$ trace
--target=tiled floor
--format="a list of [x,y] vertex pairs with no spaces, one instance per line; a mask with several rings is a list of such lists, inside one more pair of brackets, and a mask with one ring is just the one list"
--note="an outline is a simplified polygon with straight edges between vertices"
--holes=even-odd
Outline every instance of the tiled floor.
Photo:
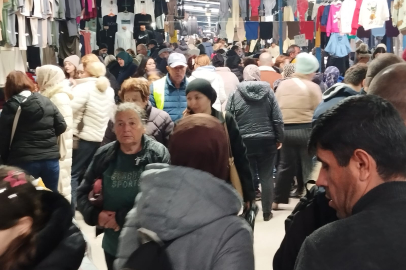
[[[286,218],[291,212],[298,201],[298,199],[291,199],[291,203],[288,205],[281,205],[282,210],[274,211],[274,217],[268,222],[264,222],[262,216],[262,212],[260,211],[257,216],[254,235],[254,247],[256,266],[256,270],[272,270],[272,265],[273,257],[278,248],[284,236],[284,222]],[[80,215],[78,213],[77,218],[80,227],[86,236],[91,245],[91,250],[93,262],[96,266],[98,270],[106,270],[103,252],[101,245],[102,236],[95,238],[95,229],[86,225]],[[259,201],[258,205],[260,205]]]

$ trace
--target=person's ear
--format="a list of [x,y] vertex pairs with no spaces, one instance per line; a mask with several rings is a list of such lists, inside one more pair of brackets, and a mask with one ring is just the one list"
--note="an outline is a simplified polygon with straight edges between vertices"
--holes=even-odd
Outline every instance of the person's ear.
[[377,171],[377,167],[376,162],[367,152],[361,149],[356,149],[353,154],[351,158],[350,163],[354,166],[356,171],[357,171],[359,181],[363,182],[369,180],[372,173]]
[[167,71],[170,72],[170,67],[168,66],[166,66]]
[[363,79],[362,83],[361,84],[363,88],[365,85],[366,79]]

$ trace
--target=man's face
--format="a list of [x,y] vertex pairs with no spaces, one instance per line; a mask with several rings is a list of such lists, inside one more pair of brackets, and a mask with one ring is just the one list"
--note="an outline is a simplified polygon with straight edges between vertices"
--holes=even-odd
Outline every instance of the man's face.
[[107,48],[103,48],[105,49],[100,49],[99,51],[99,55],[102,56],[102,55],[107,53]]
[[273,42],[271,45],[272,48],[275,48],[276,46],[275,42],[274,44]]
[[326,196],[329,200],[329,206],[335,209],[339,218],[344,218],[351,215],[353,207],[362,195],[360,195],[360,187],[357,180],[359,174],[357,170],[353,168],[353,161],[350,160],[349,166],[341,167],[338,163],[334,155],[331,151],[318,148],[317,151],[317,158],[323,164],[319,175],[316,184],[326,189]]
[[137,46],[137,54],[141,54],[145,56],[147,56],[147,51],[144,46]]
[[186,67],[182,66],[178,66],[174,67],[167,66],[168,73],[170,74],[170,77],[173,82],[175,82],[179,83],[184,79],[186,72]]
[[295,46],[294,58],[296,58],[296,57],[300,52],[301,51],[300,48],[296,47]]

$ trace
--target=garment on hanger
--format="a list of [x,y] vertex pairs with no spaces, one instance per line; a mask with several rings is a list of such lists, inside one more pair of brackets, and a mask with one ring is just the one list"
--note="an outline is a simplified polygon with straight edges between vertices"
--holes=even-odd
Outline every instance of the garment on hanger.
[[226,28],[227,38],[230,42],[233,40],[234,35],[234,31],[235,27],[234,28],[233,18],[229,18],[227,22]]
[[321,48],[325,48],[329,42],[330,39],[325,32],[321,32],[321,37],[320,44]]
[[405,5],[403,0],[395,0],[393,4],[392,11],[392,16],[393,26],[396,26],[399,30],[403,31],[406,27],[406,5]]
[[134,13],[141,13],[150,14],[153,18],[154,20],[155,16],[154,13],[155,8],[155,4],[153,0],[136,0],[135,3],[134,9]]
[[239,0],[231,0],[232,2],[232,8],[231,10],[233,22],[234,27],[237,27],[238,25],[239,12],[240,10],[239,4]]
[[309,6],[309,4],[308,0],[297,0],[297,8],[296,17],[299,17],[299,20],[302,21],[306,21],[306,16],[305,16]]
[[399,32],[398,28],[393,25],[392,20],[393,19],[389,19],[389,20],[385,22],[386,32],[386,36],[389,37],[398,37],[399,33]]
[[370,38],[371,36],[371,30],[365,30],[363,26],[360,26],[358,29],[356,34],[358,38]]
[[300,33],[303,34],[305,34],[305,38],[308,40],[313,40],[314,38],[314,22],[312,21],[303,21],[299,22],[300,29]]
[[136,46],[135,41],[133,37],[133,33],[129,30],[124,30],[126,31],[120,31],[116,33],[115,37],[115,41],[114,48],[115,50],[120,47],[126,49],[124,50],[130,49],[134,49],[132,50],[136,51]]
[[39,47],[29,46],[27,48],[27,60],[29,69],[34,70],[42,65],[41,63],[40,52],[41,49]]
[[352,30],[352,21],[354,14],[356,6],[356,1],[352,0],[345,0],[342,4],[339,16],[340,21],[339,22],[340,33],[346,34],[350,34]]
[[123,29],[123,27],[125,27],[130,30],[134,28],[134,14],[129,12],[122,12],[117,14],[117,27],[118,31],[124,30]]
[[326,32],[326,28],[325,24],[324,27],[321,23],[322,16],[324,13],[325,6],[321,5],[318,9],[316,17],[316,29],[320,28],[321,33],[322,32]]
[[264,2],[263,0],[263,4],[265,9],[265,14],[266,18],[268,16],[272,16],[272,11],[276,5],[276,0],[265,0]]
[[0,87],[4,87],[6,80],[7,75],[12,71],[18,70],[19,71],[26,72],[25,61],[23,60],[22,53],[18,48],[8,48],[0,47],[0,56],[1,54],[0,61]]
[[115,36],[116,32],[113,31],[109,29],[103,29],[99,34],[99,45],[103,43],[107,45],[108,49],[108,54],[112,54],[113,56],[114,52]]
[[285,8],[284,6],[283,17],[283,21],[294,21],[294,17],[293,12],[291,6],[286,6]]
[[340,32],[339,25],[339,15],[341,7],[341,4],[334,4],[330,6],[330,8],[329,15],[327,24],[326,29],[327,36],[330,36],[331,33],[338,33]]
[[80,31],[80,33],[83,37],[84,41],[83,44],[84,46],[85,54],[91,54],[92,52],[92,50],[90,42],[91,39],[91,35],[90,31],[86,30],[82,31]]
[[247,21],[245,22],[246,38],[248,40],[254,40],[258,39],[258,32],[259,22],[251,22]]
[[117,19],[117,15],[111,16],[107,15],[103,17],[103,26],[108,26],[112,31],[117,32],[118,30]]
[[100,49],[99,48],[99,46],[97,44],[97,37],[96,32],[93,31],[89,31],[91,35],[90,38],[90,44],[92,52],[94,50]]
[[[66,19],[75,19],[76,21],[76,18],[81,16],[81,12],[82,10],[81,6],[81,2],[77,0],[67,0],[65,1],[66,5],[66,9],[65,16],[66,14]],[[35,3],[39,0],[34,0],[34,6],[35,8]],[[64,0],[60,0],[62,1]]]
[[[240,12],[240,16],[245,19],[245,18],[249,18],[251,16],[249,6],[247,9],[247,0],[239,0]],[[228,0],[220,0],[220,11],[223,3],[224,7],[226,2],[227,4]],[[228,11],[228,7],[226,10]]]
[[286,52],[287,52],[287,51],[290,46],[295,44],[294,40],[287,38],[286,38],[283,43],[283,51]]
[[42,65],[57,65],[56,53],[54,48],[52,47],[42,48],[42,56],[43,54],[42,61]]
[[141,1],[139,0],[120,0],[117,2],[118,8],[118,13],[128,11],[130,13],[134,13],[135,3],[135,1]]
[[327,52],[331,55],[337,57],[344,57],[348,55],[351,51],[351,49],[347,35],[342,36],[338,33],[331,33],[331,34],[329,42],[326,47],[325,50]]
[[118,11],[117,0],[104,0],[100,2],[102,3],[101,8],[102,17],[112,14],[117,15],[118,13]]
[[265,40],[270,39],[273,37],[273,22],[260,22],[260,38]]
[[[280,46],[279,41],[280,36],[279,35],[279,22],[275,21],[273,23],[273,41]],[[285,22],[281,22],[282,24],[282,43],[287,37],[287,23]]]
[[164,28],[165,18],[165,14],[168,14],[168,9],[167,4],[165,0],[155,0],[155,15],[156,29],[159,30],[163,30]]
[[297,0],[288,0],[286,1],[288,6],[291,7],[293,13],[296,13],[297,9]]
[[363,0],[356,0],[356,6],[355,8],[353,17],[352,22],[352,28],[351,35],[355,35],[357,32],[358,27],[360,26],[359,23],[359,17],[360,9]]
[[330,10],[331,5],[326,5],[325,7],[324,5],[324,10],[322,15],[321,20],[320,22],[322,26],[327,26]]
[[98,24],[97,20],[99,19],[95,18],[97,19],[92,19],[88,21],[85,22],[85,27],[87,27],[90,31],[95,32],[97,31],[97,22]]
[[63,59],[71,55],[80,55],[79,46],[79,38],[76,34],[76,36],[70,36],[67,28],[67,24],[65,21],[61,21],[59,25],[59,45],[60,43],[58,58]]
[[251,12],[251,16],[257,16],[259,15],[258,11],[259,11],[258,9],[260,5],[261,0],[250,0],[249,3],[250,1]]
[[244,41],[246,37],[246,33],[244,25],[244,21],[242,17],[240,17],[239,20],[238,27],[237,25],[236,31],[238,39],[238,41]]
[[138,13],[133,16],[134,25],[133,30],[134,28],[133,32],[139,31],[139,29],[141,25],[145,25],[148,30],[152,30],[151,24],[152,22],[152,16],[149,14],[144,14]]
[[20,50],[27,50],[26,38],[25,33],[26,35],[26,31],[25,26],[26,28],[25,16],[17,13],[16,16],[17,16],[18,26],[18,45]]
[[287,24],[288,38],[292,40],[294,40],[294,36],[300,35],[300,27],[299,22],[295,21],[297,22],[286,22]]
[[359,15],[359,24],[363,26],[365,30],[369,30],[369,29],[382,27],[385,21],[389,20],[389,11],[388,4],[386,0],[363,0],[360,10]]

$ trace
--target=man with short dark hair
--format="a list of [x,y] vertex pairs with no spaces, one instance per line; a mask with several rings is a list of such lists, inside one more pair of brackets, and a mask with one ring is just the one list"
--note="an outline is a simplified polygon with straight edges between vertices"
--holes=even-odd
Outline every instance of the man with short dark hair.
[[289,46],[287,50],[287,54],[290,59],[290,63],[295,63],[296,61],[296,57],[300,52],[301,50],[299,46],[295,45],[290,45],[292,46]]
[[149,56],[155,60],[158,56],[158,54],[159,50],[157,41],[154,39],[151,40],[146,44],[148,48],[148,49],[150,52]]
[[383,70],[371,81],[370,86],[368,90],[368,94],[375,95],[379,96],[391,102],[401,115],[404,120],[406,125],[406,63],[398,63],[390,66]]
[[116,57],[118,53],[126,51],[123,49],[125,48],[118,47],[115,51],[115,55]]
[[296,262],[295,270],[325,270],[386,269],[397,270],[404,269],[406,262],[404,251],[406,247],[405,220],[406,204],[406,127],[398,112],[388,101],[373,95],[359,95],[345,100],[335,107],[321,116],[312,130],[308,150],[316,152],[318,160],[323,164],[317,180],[317,185],[325,188],[330,206],[335,209],[340,220],[323,226],[308,237],[303,244]]
[[313,118],[313,122],[319,118],[321,114],[325,113],[328,110],[337,104],[342,100],[348,97],[360,94],[367,71],[368,67],[366,64],[361,63],[353,66],[346,71],[344,79],[344,83],[339,83],[335,84],[323,93],[323,100],[319,105],[314,112]]

